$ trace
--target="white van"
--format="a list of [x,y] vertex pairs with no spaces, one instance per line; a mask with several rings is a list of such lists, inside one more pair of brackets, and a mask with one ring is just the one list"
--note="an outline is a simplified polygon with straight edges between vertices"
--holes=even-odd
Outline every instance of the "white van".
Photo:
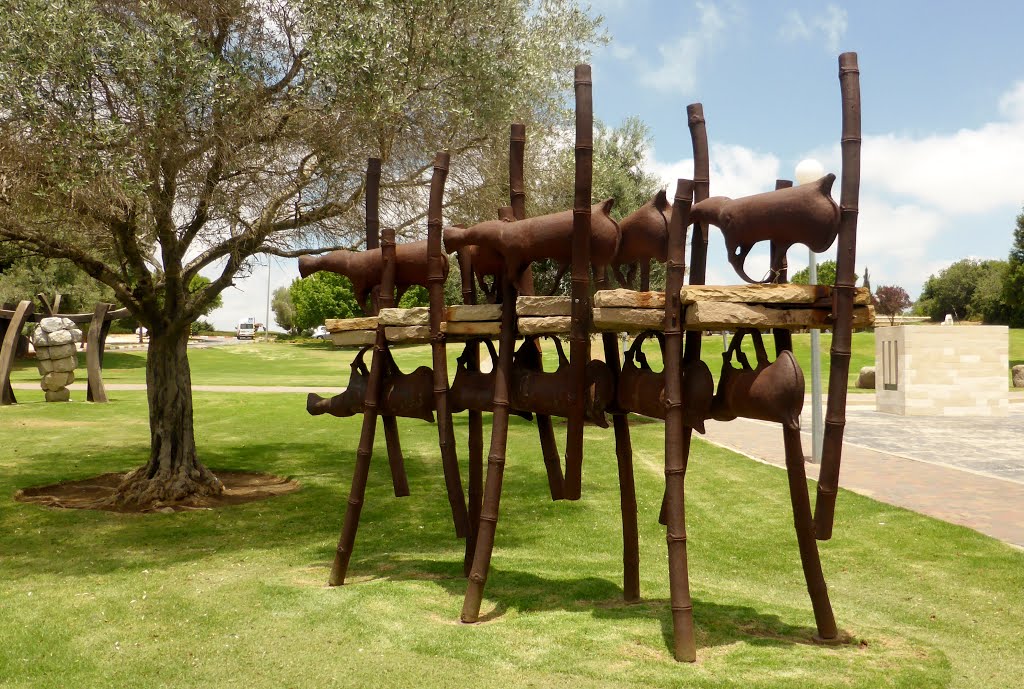
[[251,317],[240,322],[236,328],[236,338],[240,340],[245,339],[254,339],[255,331],[255,319]]

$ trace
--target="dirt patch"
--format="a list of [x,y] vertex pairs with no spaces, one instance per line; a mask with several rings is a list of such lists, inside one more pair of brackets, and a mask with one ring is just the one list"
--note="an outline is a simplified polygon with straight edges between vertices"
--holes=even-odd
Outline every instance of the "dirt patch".
[[102,509],[107,511],[128,512],[171,512],[200,509],[212,509],[261,500],[290,493],[299,489],[300,484],[292,479],[267,474],[250,472],[219,471],[215,474],[224,484],[223,494],[195,498],[186,505],[171,505],[144,510],[135,510],[124,508],[113,509],[99,506],[113,493],[127,474],[123,473],[109,473],[86,479],[23,489],[16,492],[13,499],[22,502],[40,504],[52,507],[71,509]]

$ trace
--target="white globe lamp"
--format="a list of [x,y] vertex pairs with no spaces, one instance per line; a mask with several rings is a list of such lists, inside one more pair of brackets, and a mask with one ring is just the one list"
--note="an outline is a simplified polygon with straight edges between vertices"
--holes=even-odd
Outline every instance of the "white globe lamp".
[[801,185],[818,180],[826,174],[824,167],[818,160],[812,159],[804,159],[797,164],[795,171],[795,176],[797,184]]

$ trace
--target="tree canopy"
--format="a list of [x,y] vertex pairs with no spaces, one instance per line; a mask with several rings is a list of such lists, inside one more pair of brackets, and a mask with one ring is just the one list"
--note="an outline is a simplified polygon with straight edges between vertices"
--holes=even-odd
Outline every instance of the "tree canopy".
[[[817,264],[817,284],[826,285],[834,285],[836,276],[836,261],[833,259],[828,259]],[[793,275],[790,280],[793,284],[809,284],[809,267],[805,267]],[[855,283],[858,277],[855,273],[852,279]]]
[[[196,459],[186,342],[189,326],[237,276],[252,269],[254,253],[298,254],[325,246],[358,247],[363,239],[360,201],[366,159],[373,155],[383,160],[382,220],[404,232],[423,223],[425,174],[435,150],[452,152],[449,207],[455,211],[477,205],[507,142],[508,124],[519,119],[541,134],[563,126],[573,65],[585,59],[588,47],[601,39],[597,22],[568,0],[470,0],[343,2],[331,0],[7,0],[0,24],[0,237],[21,250],[70,261],[107,287],[151,333],[147,373],[152,447],[149,465],[129,476],[115,500],[145,504],[184,499],[197,492],[220,490],[219,482]],[[201,290],[188,289],[200,271],[212,278]]]
[[1024,327],[1024,211],[1016,217],[1016,225],[1013,235],[1013,241],[1008,259],[1008,263],[1003,283],[1001,297],[1006,309],[1007,322],[1013,327],[1017,328]]
[[995,260],[962,259],[933,275],[924,284],[916,308],[918,312],[934,321],[942,321],[948,313],[957,319],[982,320],[986,322],[1004,322],[1005,308],[1001,297],[1003,282],[1008,262]]
[[873,296],[876,309],[878,313],[888,317],[891,325],[895,325],[895,318],[912,305],[913,302],[906,290],[898,285],[881,285],[877,290]]

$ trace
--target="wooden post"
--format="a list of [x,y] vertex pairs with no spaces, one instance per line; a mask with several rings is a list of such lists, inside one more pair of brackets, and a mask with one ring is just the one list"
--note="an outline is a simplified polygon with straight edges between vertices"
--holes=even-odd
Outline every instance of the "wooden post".
[[0,346],[0,405],[16,404],[17,400],[10,382],[10,376],[16,354],[22,327],[34,310],[34,304],[26,299],[18,304],[9,318],[0,319],[2,342]]
[[109,330],[109,322],[107,314],[112,305],[105,303],[97,303],[89,327],[86,357],[87,369],[87,401],[98,403],[104,403],[108,402],[102,378],[102,365],[104,356],[106,336]]
[[[526,218],[525,207],[524,163],[526,138],[526,129],[524,124],[515,123],[511,125],[509,167],[510,206],[514,220],[522,220]],[[548,479],[549,491],[552,500],[561,500],[564,495],[564,481],[559,453],[556,442],[551,417],[547,415],[535,414],[543,460]],[[531,268],[527,267],[519,281],[520,293],[527,296],[535,294]],[[535,342],[539,351],[541,342],[538,338]]]
[[591,66],[578,64],[575,71],[576,127],[574,203],[573,215],[571,286],[570,369],[570,407],[567,422],[567,435],[565,455],[565,499],[576,500],[581,496],[583,449],[584,414],[586,379],[585,369],[590,359],[590,325],[592,316],[590,292],[590,253],[593,144],[593,122]]
[[448,171],[449,157],[448,152],[439,152],[435,156],[431,181],[427,220],[428,238],[428,287],[430,303],[429,311],[434,385],[434,394],[441,461],[456,534],[461,539],[467,534],[467,512],[454,440],[451,414],[448,402],[448,377],[445,339],[441,329],[442,319],[445,313],[444,292],[444,257],[442,253],[442,208],[445,183]]
[[851,354],[853,301],[856,286],[854,278],[860,177],[861,105],[857,54],[852,51],[839,55],[839,74],[842,98],[842,173],[838,238],[836,282],[833,288],[833,310],[834,324],[831,351],[829,388],[821,465],[814,516],[816,539],[827,540],[831,538],[838,487],[845,419],[848,377]]
[[689,590],[685,518],[685,477],[686,465],[684,441],[688,439],[683,419],[682,378],[683,343],[682,324],[683,313],[680,301],[680,290],[683,285],[685,266],[685,229],[688,224],[694,188],[693,181],[680,179],[677,184],[672,215],[668,230],[668,255],[665,294],[665,315],[664,319],[665,353],[664,365],[666,410],[665,425],[665,461],[667,537],[669,564],[671,607],[673,622],[673,653],[677,661],[692,662],[696,661],[696,652],[691,595]]

